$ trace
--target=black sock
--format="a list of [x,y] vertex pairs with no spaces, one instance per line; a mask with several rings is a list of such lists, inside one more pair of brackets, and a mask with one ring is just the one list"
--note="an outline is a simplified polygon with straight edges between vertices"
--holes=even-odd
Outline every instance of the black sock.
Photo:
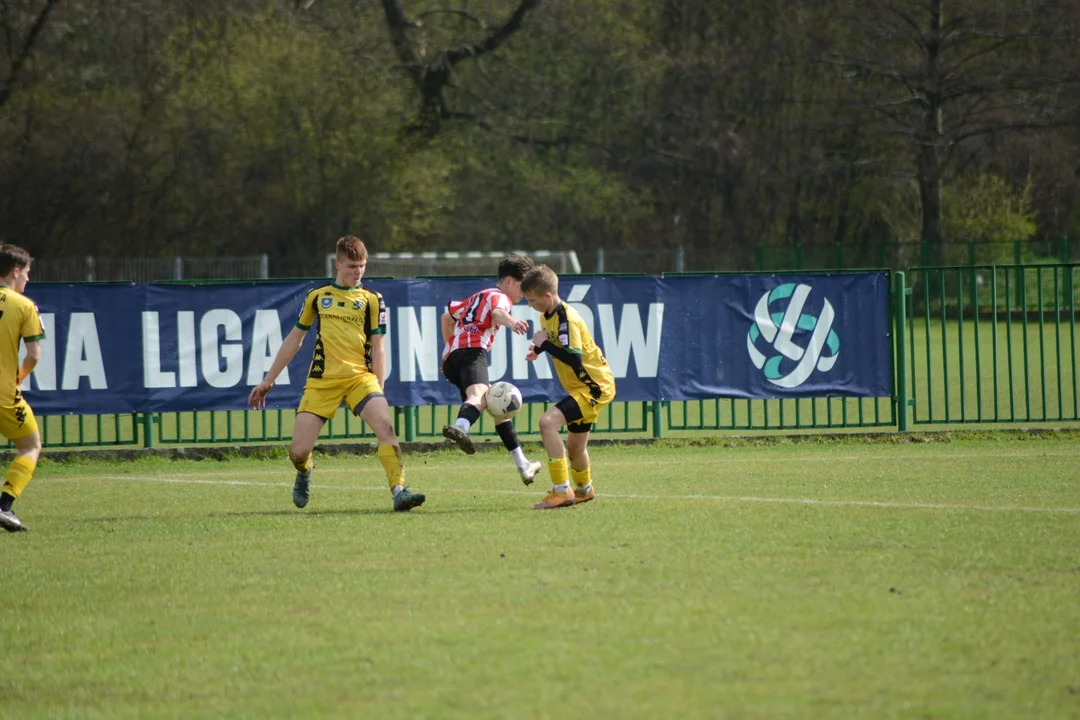
[[6,492],[0,493],[0,511],[6,512],[11,510],[12,505],[15,499],[15,497]]
[[521,444],[516,433],[515,427],[512,421],[508,421],[495,425],[496,429],[506,449],[511,452],[522,445]]
[[480,410],[475,406],[468,403],[463,403],[460,409],[457,417],[466,419],[469,423],[470,426],[475,423],[480,416]]

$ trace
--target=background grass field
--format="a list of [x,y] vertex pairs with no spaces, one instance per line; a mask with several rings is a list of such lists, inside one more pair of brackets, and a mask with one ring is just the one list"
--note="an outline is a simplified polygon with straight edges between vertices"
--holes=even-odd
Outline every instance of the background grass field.
[[409,484],[429,495],[427,505],[406,515],[394,513],[375,457],[319,456],[311,503],[303,512],[290,505],[292,470],[285,459],[44,463],[17,508],[32,532],[1,537],[5,570],[1,588],[0,716],[9,717],[592,717],[633,718],[680,717],[1075,717],[1080,715],[1080,453],[1078,432],[1041,436],[939,436],[934,442],[846,440],[596,447],[592,452],[599,498],[588,505],[548,512],[530,511],[547,480],[524,489],[503,452],[409,454]]

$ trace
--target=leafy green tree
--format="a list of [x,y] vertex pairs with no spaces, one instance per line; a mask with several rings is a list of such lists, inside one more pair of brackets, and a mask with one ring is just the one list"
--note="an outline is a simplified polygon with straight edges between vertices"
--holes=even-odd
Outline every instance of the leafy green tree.
[[[1037,226],[1031,204],[1032,183],[1028,182],[1024,187],[1015,190],[1000,176],[981,174],[977,176],[959,178],[949,183],[943,190],[944,210],[942,225],[945,236],[954,241],[948,245],[943,255],[944,262],[950,264],[964,264],[973,259],[978,263],[1007,264],[1014,261],[1012,243],[1016,240],[1027,241],[1036,235]],[[968,249],[962,243],[976,243],[976,258],[970,258]]]

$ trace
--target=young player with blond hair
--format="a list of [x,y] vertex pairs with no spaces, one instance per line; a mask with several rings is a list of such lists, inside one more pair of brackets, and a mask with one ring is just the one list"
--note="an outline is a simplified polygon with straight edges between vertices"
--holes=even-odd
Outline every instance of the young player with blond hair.
[[335,414],[342,402],[371,428],[378,442],[377,454],[390,486],[394,511],[408,511],[426,501],[423,494],[411,492],[406,485],[401,449],[391,421],[388,403],[383,393],[386,364],[385,351],[386,307],[381,295],[362,286],[361,281],[367,266],[368,254],[364,243],[356,237],[346,236],[337,240],[335,266],[337,273],[333,283],[311,290],[306,296],[295,326],[284,340],[263,380],[251,390],[248,403],[253,408],[265,408],[266,396],[278,377],[299,349],[306,333],[315,326],[317,336],[304,393],[298,406],[289,456],[297,471],[292,499],[297,507],[304,508],[310,497],[313,448],[324,423]]
[[[25,489],[33,474],[41,449],[41,439],[33,412],[20,390],[21,384],[34,368],[41,357],[40,342],[46,336],[35,304],[23,295],[29,276],[32,259],[27,251],[17,246],[3,243],[0,247],[0,433],[15,445],[16,455],[6,474],[0,498],[0,527],[9,532],[27,531],[26,527],[12,510],[13,504]],[[26,355],[23,361],[19,361],[19,342],[25,342]]]
[[[549,267],[542,265],[528,271],[520,285],[529,306],[541,313],[541,329],[535,333],[526,360],[535,361],[543,351],[551,355],[555,371],[567,395],[542,415],[538,423],[549,460],[548,465],[553,485],[552,490],[539,502],[534,505],[534,509],[554,509],[590,501],[595,498],[588,448],[589,433],[602,408],[610,403],[615,395],[614,376],[604,356],[578,312],[559,297],[558,276]],[[567,427],[567,439],[564,447],[560,432],[563,426]]]

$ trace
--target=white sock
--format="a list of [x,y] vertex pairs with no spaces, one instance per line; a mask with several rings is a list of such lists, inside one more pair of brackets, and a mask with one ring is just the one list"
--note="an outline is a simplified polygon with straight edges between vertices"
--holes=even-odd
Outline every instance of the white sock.
[[396,498],[399,493],[405,489],[405,485],[395,485],[392,489],[392,496]]
[[570,489],[570,483],[566,482],[558,485],[553,485],[553,490],[560,495],[564,495],[568,493]]
[[463,432],[468,434],[471,426],[467,419],[460,417],[455,420],[455,426]]
[[526,469],[528,466],[528,461],[524,453],[522,448],[519,446],[510,452],[518,468],[522,470]]

